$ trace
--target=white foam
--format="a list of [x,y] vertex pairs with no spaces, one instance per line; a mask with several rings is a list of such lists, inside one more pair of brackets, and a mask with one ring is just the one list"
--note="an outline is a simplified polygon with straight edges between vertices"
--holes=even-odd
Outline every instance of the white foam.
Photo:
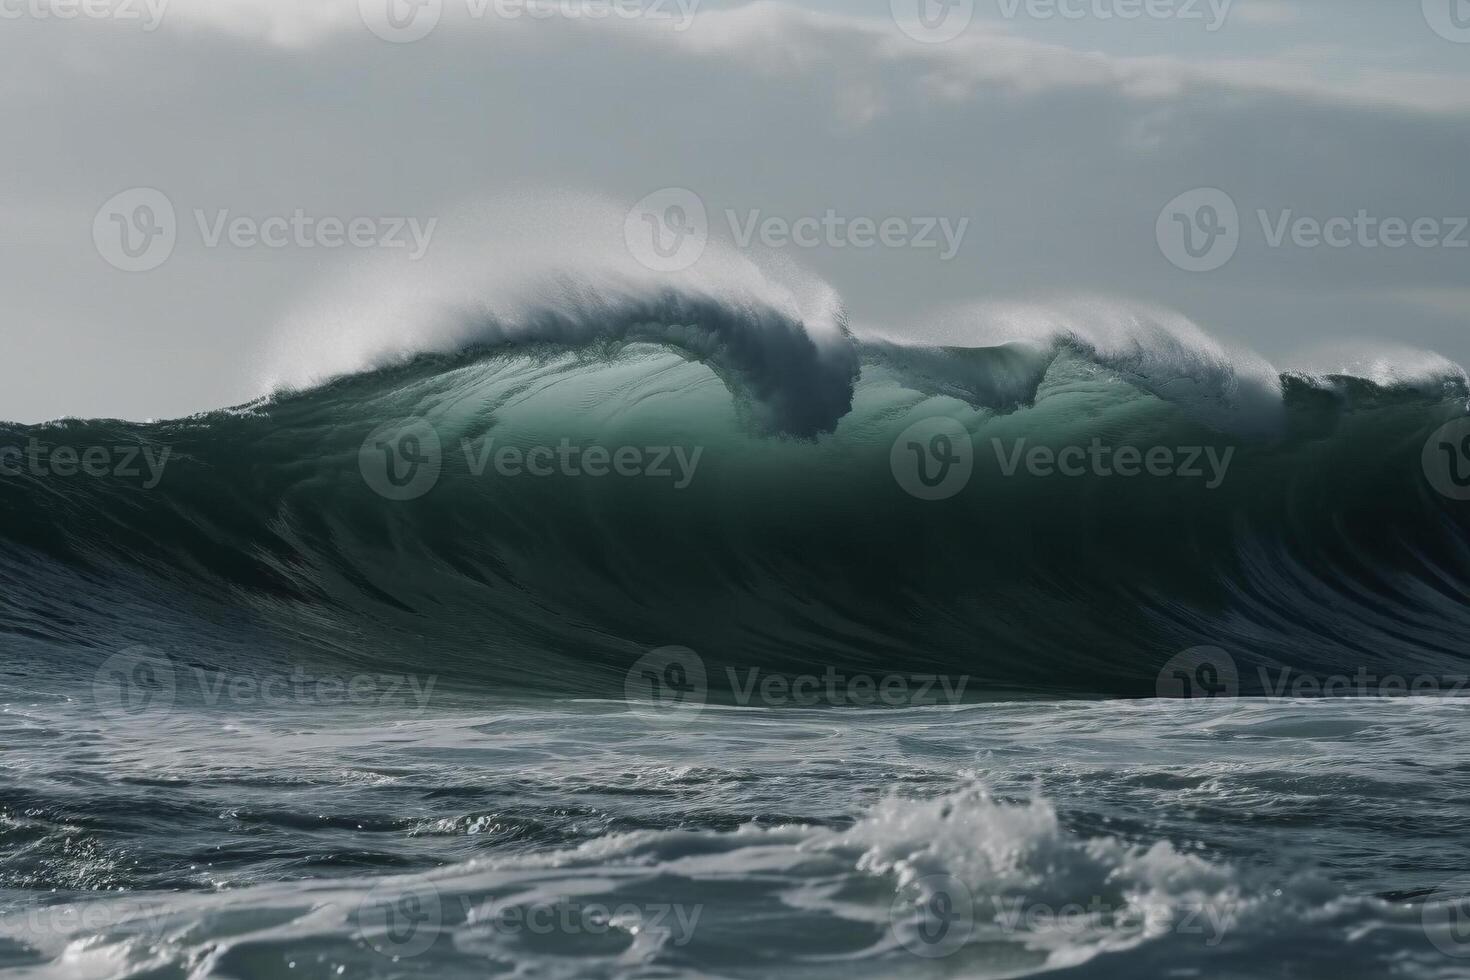
[[1264,358],[1250,351],[1228,347],[1176,311],[1102,297],[1084,297],[1062,301],[983,303],[947,310],[882,336],[900,343],[926,342],[965,347],[984,347],[1015,343],[1077,351],[1117,373],[1140,388],[1176,404],[1190,414],[1218,429],[1246,434],[1268,434],[1279,430],[1285,414],[1278,371]]
[[[821,394],[797,414],[821,420],[805,428],[825,431],[843,411],[855,353],[842,299],[831,286],[778,252],[738,249],[716,236],[693,267],[677,273],[657,273],[639,264],[624,243],[625,204],[597,196],[534,193],[467,206],[439,224],[432,247],[421,262],[375,256],[281,322],[269,347],[261,385],[266,392],[309,388],[343,375],[378,369],[422,353],[451,353],[477,344],[551,342],[575,346],[603,339],[638,339],[681,344],[678,331],[644,331],[658,315],[675,312],[723,336],[695,340],[693,354],[707,356],[711,347],[745,348],[745,364],[734,367],[759,391],[781,390],[793,405],[808,388]],[[1266,437],[1283,430],[1284,408],[1279,370],[1258,353],[1226,345],[1178,312],[1120,299],[1086,296],[1058,301],[973,304],[934,313],[916,312],[910,322],[865,330],[864,336],[904,346],[994,347],[1006,344],[1030,345],[1043,355],[1074,351],[1218,430]],[[1406,347],[1338,345],[1318,364],[1380,383],[1441,384],[1447,377],[1466,387],[1465,370],[1440,356]],[[1038,379],[1002,379],[1006,400]],[[803,364],[803,343],[817,352]]]
[[668,289],[732,308],[769,310],[802,325],[813,341],[827,348],[844,343],[843,312],[835,290],[819,279],[774,261],[759,265],[748,256],[713,240],[693,268],[663,276],[640,265],[623,244],[625,206],[591,195],[532,195],[494,200],[467,207],[438,225],[431,250],[417,263],[371,258],[278,324],[262,381],[266,390],[307,388],[339,376],[383,367],[418,353],[454,351],[477,342],[502,339],[489,327],[531,341],[536,313],[559,310],[578,315],[595,332],[594,312]]
[[1349,340],[1326,347],[1314,348],[1290,360],[1288,370],[1320,380],[1335,375],[1361,378],[1382,386],[1405,386],[1427,391],[1440,388],[1445,382],[1458,383],[1462,389],[1470,386],[1470,378],[1463,367],[1440,354],[1401,344],[1362,340]]

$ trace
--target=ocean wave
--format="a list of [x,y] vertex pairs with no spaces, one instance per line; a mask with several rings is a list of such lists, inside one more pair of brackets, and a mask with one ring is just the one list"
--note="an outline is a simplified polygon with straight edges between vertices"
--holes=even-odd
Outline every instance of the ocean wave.
[[[39,427],[0,427],[0,447],[103,451],[116,468],[103,477],[19,469],[1,482],[5,629],[49,658],[93,660],[138,643],[199,663],[319,660],[432,667],[449,680],[598,696],[619,688],[626,666],[653,646],[687,645],[708,659],[717,688],[730,669],[872,671],[877,665],[976,677],[971,693],[1151,694],[1169,656],[1204,644],[1231,650],[1245,679],[1275,669],[1388,671],[1408,662],[1442,675],[1459,671],[1470,567],[1461,508],[1426,478],[1426,442],[1438,428],[1465,416],[1465,378],[1438,362],[1372,378],[1264,374],[1180,321],[1100,312],[1091,331],[1066,317],[991,347],[925,346],[852,333],[835,305],[754,288],[765,281],[746,268],[745,287],[607,287],[564,278],[515,311],[469,310],[436,349],[278,393],[244,408],[156,424],[67,420]],[[963,484],[938,501],[904,482],[916,436],[937,424],[970,459]],[[434,474],[405,499],[368,471],[405,432],[435,443]],[[494,462],[508,446],[517,459],[563,460],[540,477]],[[595,479],[569,461],[591,447],[606,457]],[[1120,448],[1138,456],[1128,477],[1109,462]],[[1170,465],[1165,478],[1143,473],[1148,451]],[[615,451],[638,465],[610,475]]]

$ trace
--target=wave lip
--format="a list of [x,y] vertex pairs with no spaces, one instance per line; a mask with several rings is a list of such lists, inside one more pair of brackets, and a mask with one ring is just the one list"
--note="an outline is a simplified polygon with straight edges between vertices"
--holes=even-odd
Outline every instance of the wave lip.
[[546,345],[577,349],[604,343],[649,343],[663,346],[706,364],[725,380],[745,408],[752,409],[759,429],[809,436],[832,431],[851,408],[854,385],[859,372],[856,349],[848,342],[820,343],[801,320],[774,306],[752,302],[735,305],[720,297],[673,287],[641,292],[588,290],[563,282],[564,302],[534,309],[512,323],[489,311],[463,313],[475,346],[485,349]]

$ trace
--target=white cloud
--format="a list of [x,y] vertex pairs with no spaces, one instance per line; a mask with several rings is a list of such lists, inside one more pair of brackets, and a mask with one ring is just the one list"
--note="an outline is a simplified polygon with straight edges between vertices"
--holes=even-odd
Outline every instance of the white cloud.
[[[856,118],[870,116],[881,101],[872,80],[887,66],[904,65],[937,94],[953,99],[973,98],[981,88],[997,86],[1024,94],[1064,87],[1108,86],[1140,99],[1176,99],[1189,85],[1204,84],[1271,92],[1322,101],[1451,113],[1470,113],[1470,77],[1366,67],[1345,77],[1328,49],[1296,47],[1276,56],[1236,57],[1116,56],[1023,38],[1006,25],[978,21],[960,38],[944,44],[915,44],[885,20],[816,12],[769,0],[727,9],[697,9],[688,27],[679,18],[572,18],[496,17],[494,0],[444,0],[434,34],[458,33],[504,41],[514,36],[590,29],[614,34],[620,42],[660,43],[700,53],[727,55],[739,70],[755,70],[778,76],[805,76],[829,70],[860,91],[847,94],[846,113]],[[321,0],[306,4],[283,0],[170,0],[168,23],[223,32],[283,47],[319,44],[344,36],[366,34],[357,0]],[[1250,23],[1285,24],[1301,19],[1301,6],[1269,0],[1255,0],[1232,7],[1231,16]]]

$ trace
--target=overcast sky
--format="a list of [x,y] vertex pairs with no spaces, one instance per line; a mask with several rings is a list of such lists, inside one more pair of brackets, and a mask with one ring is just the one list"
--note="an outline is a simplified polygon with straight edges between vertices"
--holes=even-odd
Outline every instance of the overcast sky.
[[[721,247],[769,253],[831,285],[859,330],[949,343],[984,342],[963,311],[997,305],[1043,310],[1085,296],[1178,311],[1214,336],[1288,367],[1370,345],[1424,349],[1470,364],[1470,1],[1461,0],[950,0],[862,0],[745,4],[641,0],[662,16],[568,17],[598,0],[551,0],[553,17],[518,16],[508,0],[236,0],[0,0],[0,129],[6,180],[0,181],[0,310],[6,342],[0,417],[30,422],[64,415],[166,417],[242,402],[280,376],[312,377],[282,359],[320,359],[322,345],[352,345],[351,290],[423,289],[431,271],[500,260],[482,245],[546,214],[573,265],[598,249],[629,251],[625,227],[603,220],[668,187],[692,191]],[[312,323],[330,296],[337,319]]]

